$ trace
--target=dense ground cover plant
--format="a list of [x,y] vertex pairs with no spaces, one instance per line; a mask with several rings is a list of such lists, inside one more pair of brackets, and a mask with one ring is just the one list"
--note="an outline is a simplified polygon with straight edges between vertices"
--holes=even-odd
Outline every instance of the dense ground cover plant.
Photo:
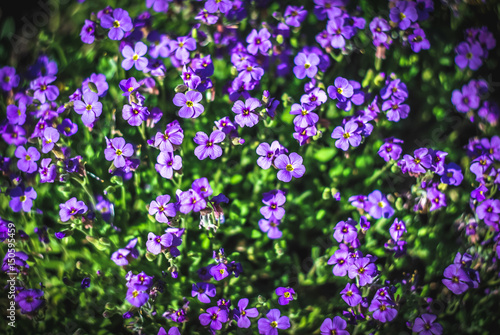
[[487,334],[498,329],[500,232],[500,144],[498,95],[499,7],[496,1],[386,0],[243,1],[239,0],[178,1],[163,0],[105,1],[40,1],[40,12],[2,17],[0,59],[1,142],[0,147],[0,234],[2,263],[1,328],[5,333],[58,334],[321,334]]

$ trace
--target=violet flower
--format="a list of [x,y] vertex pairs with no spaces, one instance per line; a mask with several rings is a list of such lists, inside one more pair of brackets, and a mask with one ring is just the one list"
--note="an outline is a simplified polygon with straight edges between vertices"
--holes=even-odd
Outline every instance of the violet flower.
[[277,178],[284,182],[291,182],[292,177],[299,178],[303,176],[306,170],[303,164],[303,158],[293,151],[288,157],[286,154],[280,154],[275,160],[275,166],[281,171],[278,171]]

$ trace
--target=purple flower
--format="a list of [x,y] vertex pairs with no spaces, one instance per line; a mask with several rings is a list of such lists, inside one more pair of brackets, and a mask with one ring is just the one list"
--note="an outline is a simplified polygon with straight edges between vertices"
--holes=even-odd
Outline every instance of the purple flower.
[[476,211],[477,217],[482,220],[489,226],[493,226],[493,227],[497,226],[500,220],[500,200],[496,199],[487,199],[477,206]]
[[174,119],[174,121],[168,124],[164,133],[157,132],[155,139],[154,146],[162,151],[169,152],[174,152],[174,145],[178,146],[182,144],[184,137],[183,131],[178,121]]
[[155,200],[151,201],[148,211],[150,215],[155,215],[155,219],[159,222],[165,223],[169,223],[169,217],[175,217],[176,213],[175,204],[173,203],[169,203],[170,199],[171,199],[169,195],[160,195]]
[[186,36],[182,36],[173,41],[170,42],[170,46],[171,52],[175,52],[175,57],[183,64],[187,64],[189,61],[190,51],[196,50],[196,41],[194,38]]
[[207,313],[202,313],[199,317],[200,323],[204,326],[210,325],[210,329],[216,330],[220,330],[222,327],[222,323],[228,322],[228,313],[226,309],[220,309],[217,305],[206,310]]
[[237,114],[235,117],[235,122],[241,127],[247,126],[252,127],[259,122],[259,118],[255,111],[258,107],[261,107],[261,103],[258,99],[254,98],[248,98],[245,102],[238,100],[233,104],[232,111]]
[[258,33],[256,29],[253,29],[246,39],[247,43],[248,43],[247,50],[250,54],[255,55],[260,51],[261,54],[265,55],[272,46],[272,42],[268,39],[272,36],[266,28],[262,28]]
[[392,22],[398,23],[398,25],[401,30],[405,30],[409,28],[412,23],[417,21],[418,15],[415,4],[414,2],[398,1],[395,7],[391,8],[389,16]]
[[334,229],[335,231],[333,235],[333,236],[337,242],[341,243],[342,241],[345,243],[349,243],[354,242],[357,237],[357,228],[354,226],[358,223],[350,218],[346,221],[342,221],[338,222]]
[[316,54],[312,53],[308,55],[302,52],[301,52],[295,57],[294,61],[296,66],[294,67],[293,71],[295,75],[298,79],[302,79],[306,77],[313,78],[316,74],[318,70],[317,64],[318,66],[320,59]]
[[400,157],[402,152],[402,148],[399,144],[404,142],[402,140],[395,138],[390,138],[385,140],[385,142],[380,148],[378,152],[379,155],[387,162],[388,162],[392,159],[397,161]]
[[329,19],[327,26],[327,30],[328,34],[332,35],[331,38],[331,46],[337,49],[341,49],[345,47],[345,40],[351,38],[354,34],[352,26],[344,25],[344,18],[340,17],[336,17],[330,20]]
[[353,86],[352,86],[348,80],[342,77],[337,77],[334,82],[334,86],[329,86],[327,89],[328,94],[331,99],[336,100],[336,99],[340,102],[344,102],[349,98],[353,96],[354,92]]
[[369,213],[374,219],[378,219],[382,217],[386,218],[390,218],[394,213],[394,209],[390,205],[385,196],[378,189],[368,195],[368,204],[366,209]]
[[232,8],[232,2],[229,0],[207,0],[204,7],[208,13],[215,13],[219,10],[220,12],[225,14],[226,13]]
[[127,97],[131,95],[133,93],[141,86],[134,77],[129,78],[121,80],[119,84],[120,89],[124,92],[122,95]]
[[73,197],[66,202],[62,204],[59,205],[60,208],[59,213],[60,218],[62,222],[67,222],[72,217],[78,215],[84,214],[87,212],[88,208],[83,201],[78,201],[76,197]]
[[468,66],[472,70],[477,70],[482,64],[483,50],[479,42],[470,43],[466,42],[461,42],[456,48],[456,52],[457,54],[455,58],[455,63],[460,69],[464,69]]
[[260,212],[266,219],[270,219],[281,220],[285,214],[285,210],[281,206],[286,202],[286,198],[284,192],[279,190],[275,190],[264,194],[263,198],[263,202],[266,206],[261,207]]
[[400,239],[402,237],[403,233],[405,233],[407,232],[405,223],[397,218],[396,218],[389,230],[391,236],[394,241],[396,241]]
[[95,31],[96,25],[95,27],[95,22],[89,20],[85,20],[85,23],[82,28],[80,34],[82,42],[87,44],[91,44],[94,42],[95,38]]
[[3,91],[9,91],[13,88],[17,87],[18,86],[20,81],[20,77],[16,74],[16,72],[15,68],[7,66],[6,66],[0,69],[0,86]]
[[320,328],[321,334],[322,335],[333,335],[331,334],[340,335],[349,335],[349,332],[344,329],[347,327],[347,322],[340,317],[336,315],[333,319],[327,318],[324,320]]
[[124,37],[125,33],[131,31],[133,27],[133,24],[128,12],[120,8],[115,8],[111,14],[106,14],[101,17],[101,26],[106,29],[111,28],[108,33],[108,37],[112,40],[120,40]]
[[376,296],[372,301],[369,307],[369,311],[373,313],[373,318],[383,323],[392,321],[396,317],[398,313],[397,309],[392,308],[394,305],[394,303],[386,299],[378,299]]
[[357,277],[359,278],[359,285],[364,286],[372,283],[376,274],[377,270],[376,265],[372,263],[369,257],[360,257],[362,258],[357,258],[353,260],[349,267],[348,272],[349,278],[353,279]]
[[50,152],[53,148],[56,142],[59,140],[60,136],[58,130],[54,128],[50,127],[49,127],[44,130],[42,142],[42,153],[46,153]]
[[286,25],[296,27],[300,27],[301,22],[306,18],[307,14],[307,10],[306,9],[305,11],[303,6],[298,7],[296,6],[287,6],[287,7],[284,13],[285,23]]
[[382,103],[382,110],[387,111],[386,116],[389,121],[397,122],[401,119],[405,119],[409,116],[410,109],[409,105],[405,104],[401,104],[405,101],[402,99],[392,96],[391,100],[387,100]]
[[327,101],[327,96],[325,92],[319,88],[315,87],[310,91],[302,96],[300,101],[302,105],[307,104],[311,104],[316,106],[320,106],[321,105]]
[[68,137],[74,135],[78,130],[78,126],[77,124],[72,122],[70,119],[66,118],[57,126],[58,131],[64,135]]
[[240,328],[249,328],[251,324],[249,317],[256,318],[259,314],[257,308],[251,308],[247,309],[248,304],[249,300],[246,298],[244,298],[239,300],[237,310],[235,307],[235,319],[237,322],[237,326]]
[[184,214],[188,214],[189,212],[193,210],[196,212],[198,212],[203,209],[206,208],[207,204],[206,200],[200,195],[196,192],[191,189],[185,192],[181,192],[178,196],[179,207],[179,211]]
[[385,32],[390,30],[390,26],[385,19],[383,19],[379,17],[375,17],[370,23],[369,27],[371,32],[373,36],[373,43],[376,47],[386,42],[388,37],[386,33]]
[[133,155],[134,151],[132,144],[128,143],[121,137],[110,139],[111,147],[105,148],[104,152],[106,160],[113,161],[114,166],[117,168],[121,168],[125,166],[126,162],[125,158],[131,157]]
[[200,302],[205,303],[210,303],[211,301],[209,297],[215,297],[216,293],[216,289],[215,285],[209,283],[201,282],[202,283],[193,284],[192,287],[192,297],[197,297]]
[[29,173],[34,173],[37,169],[37,165],[36,161],[40,160],[40,154],[35,147],[30,147],[26,150],[24,147],[20,146],[16,148],[14,155],[19,159],[17,163],[18,169],[24,172]]
[[445,279],[442,280],[443,283],[449,290],[458,295],[464,293],[469,288],[469,284],[471,281],[464,269],[462,269],[460,265],[454,264],[450,264],[444,271],[444,275]]
[[362,297],[358,288],[355,284],[347,283],[346,286],[340,293],[342,296],[342,298],[349,306],[354,307],[361,303],[362,299]]
[[332,255],[328,261],[328,265],[334,265],[332,272],[335,276],[339,276],[341,277],[345,276],[348,272],[349,267],[351,262],[351,258],[349,256],[348,247],[344,244],[340,244],[340,248]]
[[220,263],[215,266],[214,266],[210,269],[210,273],[214,278],[215,280],[219,281],[229,276],[229,272],[226,265],[224,263]]
[[59,93],[59,89],[54,85],[48,85],[57,79],[55,76],[47,76],[38,78],[31,82],[31,89],[34,90],[33,98],[39,100],[42,104],[48,101],[54,101],[58,97]]
[[457,89],[452,92],[452,98],[451,100],[456,109],[460,112],[465,113],[469,112],[471,109],[474,110],[478,108],[481,101],[476,88],[472,85],[464,85],[461,91]]
[[149,286],[143,285],[134,285],[130,287],[129,286],[126,296],[127,301],[132,305],[138,308],[142,306],[147,302],[149,298],[149,294],[147,293],[148,287]]
[[197,132],[194,141],[199,146],[195,148],[195,154],[199,160],[203,160],[208,157],[211,159],[215,159],[221,156],[223,152],[221,147],[215,144],[220,143],[225,139],[225,134],[220,131],[216,130],[211,133],[210,137],[203,132]]
[[280,311],[277,309],[272,309],[266,314],[267,320],[266,318],[262,318],[258,320],[258,326],[259,334],[268,335],[278,335],[278,329],[286,329],[290,328],[290,322],[288,316],[280,316]]
[[343,151],[347,151],[350,145],[356,147],[360,145],[361,141],[361,136],[358,132],[358,124],[353,120],[346,122],[345,127],[338,126],[334,129],[331,135],[332,139],[333,138],[338,140],[334,143],[336,147],[342,149]]
[[412,331],[420,334],[421,335],[441,335],[443,331],[443,327],[438,323],[434,323],[437,317],[436,315],[430,314],[423,314],[416,319],[412,328]]
[[426,37],[425,33],[423,29],[418,28],[413,30],[413,34],[409,35],[408,39],[410,43],[412,50],[417,53],[422,49],[426,50],[430,48],[430,43],[426,38]]
[[131,106],[127,104],[123,106],[122,112],[122,116],[124,120],[128,121],[129,125],[134,126],[139,126],[141,125],[143,121],[145,121],[150,114],[147,107],[140,106],[140,105],[133,102],[131,102]]
[[40,183],[52,183],[55,181],[57,173],[56,169],[57,169],[56,165],[55,164],[51,164],[52,159],[50,158],[43,158],[41,162],[39,170],[40,178]]
[[133,50],[130,45],[125,45],[122,50],[122,54],[124,58],[122,62],[122,68],[126,70],[130,70],[134,66],[139,71],[143,71],[147,67],[148,63],[147,58],[143,57],[147,52],[147,47],[144,43],[139,41],[135,45]]
[[202,114],[204,110],[204,106],[199,103],[202,99],[202,94],[198,92],[194,91],[188,91],[186,94],[182,93],[177,93],[174,98],[173,103],[177,106],[182,108],[179,111],[179,116],[183,118],[196,118]]
[[98,101],[98,95],[95,93],[90,91],[83,94],[83,102],[79,100],[74,102],[74,109],[76,113],[82,115],[82,121],[86,126],[90,126],[102,113],[102,103]]
[[256,150],[257,154],[261,156],[257,159],[257,163],[261,168],[265,169],[269,169],[277,155],[282,154],[280,153],[285,153],[285,148],[277,141],[273,141],[271,145],[267,143],[260,143]]
[[26,119],[26,105],[23,101],[19,101],[19,107],[15,105],[8,105],[6,109],[6,113],[8,121],[11,124],[23,125],[25,123]]
[[269,219],[271,220],[260,219],[258,223],[260,228],[262,232],[267,233],[268,237],[271,239],[278,239],[282,237],[282,233],[279,229],[278,227],[280,223],[280,221],[273,218]]
[[278,302],[281,305],[286,305],[290,303],[293,299],[293,295],[296,294],[293,288],[278,287],[275,291],[276,295],[279,295]]
[[31,187],[25,189],[18,186],[10,191],[10,195],[11,199],[9,205],[14,212],[18,212],[22,210],[24,212],[29,212],[31,209],[33,204],[33,200],[37,198],[37,194],[35,190]]
[[23,313],[29,313],[34,311],[38,309],[44,302],[43,295],[44,297],[44,291],[37,289],[25,289],[15,295],[15,301],[17,302]]
[[319,118],[317,114],[312,112],[310,112],[316,108],[316,106],[311,104],[301,105],[297,104],[293,104],[291,108],[290,115],[298,115],[294,119],[294,124],[296,127],[305,128],[315,125],[318,122]]
[[306,170],[304,165],[302,164],[303,160],[301,156],[294,152],[293,152],[288,156],[285,154],[280,154],[275,160],[275,165],[279,170],[277,176],[278,179],[284,182],[291,182],[292,177],[299,178],[303,176]]
[[409,170],[414,173],[425,173],[427,169],[431,167],[432,161],[432,157],[428,153],[428,148],[421,148],[414,151],[414,157],[408,155],[404,155],[404,159],[406,163]]
[[81,288],[84,289],[89,288],[91,283],[91,279],[89,277],[85,277],[81,282]]
[[[146,0],[146,6],[147,8],[151,8],[152,7],[155,12],[162,13],[166,13],[168,10],[169,5],[169,1],[167,0]],[[170,331],[173,329],[171,329],[168,334],[171,335]]]
[[172,179],[174,170],[179,171],[182,167],[182,159],[179,155],[175,155],[171,152],[160,152],[157,158],[157,164],[155,164],[155,168],[158,173],[164,178],[168,179]]

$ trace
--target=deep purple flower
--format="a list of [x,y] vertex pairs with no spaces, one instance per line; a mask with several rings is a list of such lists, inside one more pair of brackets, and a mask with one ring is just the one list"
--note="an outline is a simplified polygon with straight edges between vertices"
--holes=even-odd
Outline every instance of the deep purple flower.
[[25,289],[15,295],[15,300],[23,312],[24,313],[29,313],[34,311],[38,309],[44,302],[43,295],[44,297],[44,292],[39,289]]
[[500,221],[500,200],[496,199],[485,199],[482,203],[478,205],[476,209],[477,217],[482,220],[489,226],[493,226],[493,227],[497,226]]
[[272,36],[266,28],[262,28],[258,33],[256,29],[253,29],[246,39],[247,43],[248,43],[247,50],[250,54],[255,55],[260,51],[261,54],[265,55],[272,46],[272,42],[268,39]]
[[[165,13],[168,11],[169,5],[169,1],[167,0],[146,0],[146,6],[147,8],[151,8],[156,12],[161,13]],[[168,334],[170,335],[170,329]]]
[[77,133],[78,129],[78,125],[77,124],[72,122],[70,119],[66,118],[57,126],[58,131],[64,135],[68,137],[73,135]]
[[308,55],[302,52],[297,54],[294,60],[295,66],[293,70],[294,74],[298,79],[302,79],[306,77],[313,78],[316,74],[318,70],[317,64],[318,66],[320,59],[316,54],[312,53]]
[[414,2],[398,1],[395,7],[391,8],[389,16],[392,22],[398,23],[398,25],[401,30],[405,30],[409,28],[412,23],[417,21],[418,15],[415,4]]
[[216,289],[215,285],[209,283],[201,282],[202,283],[193,284],[192,287],[192,297],[197,297],[200,302],[205,303],[210,303],[211,301],[209,297],[215,297],[216,293]]
[[260,228],[262,232],[267,233],[268,237],[271,239],[278,239],[282,237],[282,233],[279,229],[278,226],[280,225],[280,221],[273,218],[269,219],[271,220],[260,219],[258,223]]
[[105,157],[107,161],[113,161],[114,166],[117,168],[121,168],[125,166],[126,162],[125,158],[129,158],[133,155],[134,151],[132,144],[128,143],[121,137],[117,137],[110,140],[111,143],[111,147],[107,147],[104,151]]
[[257,160],[257,164],[264,169],[269,169],[277,155],[282,154],[280,153],[285,153],[285,148],[277,141],[273,141],[271,145],[264,142],[259,144],[256,150],[257,154],[261,156]]
[[294,119],[294,125],[297,127],[304,128],[315,125],[319,119],[318,115],[312,111],[317,107],[311,104],[302,105],[298,104],[293,104],[291,108],[290,115],[298,115]]
[[131,105],[124,105],[122,111],[122,115],[123,119],[127,121],[131,126],[140,126],[147,118],[150,114],[147,107],[139,106],[141,105],[131,102]]
[[336,315],[333,319],[327,318],[324,320],[320,328],[321,334],[322,335],[333,335],[331,334],[340,335],[349,335],[349,332],[344,329],[347,327],[347,322],[340,317]]
[[27,139],[25,138],[26,132],[23,127],[22,127],[18,125],[14,125],[8,124],[4,129],[3,127],[2,137],[7,144],[12,145],[18,146],[23,145],[27,142]]
[[414,173],[425,173],[427,168],[428,170],[431,166],[432,162],[432,157],[428,154],[429,150],[426,148],[421,148],[414,151],[414,157],[408,155],[404,155],[404,159],[406,162],[409,170]]
[[263,197],[263,202],[266,206],[261,207],[260,211],[263,216],[267,219],[271,219],[280,220],[284,217],[285,211],[282,207],[286,201],[286,198],[284,192],[279,190],[276,190],[271,192],[265,193]]
[[306,170],[303,164],[303,158],[293,151],[288,157],[286,154],[280,154],[275,160],[275,166],[281,171],[278,171],[277,178],[284,182],[291,182],[292,177],[299,178],[303,176]]
[[219,281],[229,276],[229,272],[226,265],[224,263],[220,263],[215,266],[214,266],[210,269],[210,273],[214,278],[215,280]]
[[342,298],[349,306],[354,307],[361,303],[362,299],[361,293],[360,292],[357,286],[353,283],[347,283],[346,286],[340,293],[342,296]]
[[358,128],[358,124],[352,120],[346,123],[344,127],[338,126],[334,129],[331,135],[332,139],[333,138],[338,140],[334,143],[336,147],[342,149],[343,151],[347,151],[350,145],[356,147],[360,145],[361,141],[361,135],[357,132]]
[[89,277],[85,277],[81,282],[81,288],[84,289],[89,288],[91,283],[91,279]]
[[31,82],[31,89],[34,90],[33,98],[39,100],[42,104],[48,101],[54,101],[58,97],[59,93],[59,89],[54,85],[48,85],[57,79],[55,76],[47,76],[38,78]]
[[155,200],[151,201],[148,211],[150,215],[155,215],[155,217],[158,222],[167,223],[169,222],[169,217],[175,217],[176,213],[175,204],[173,203],[169,203],[170,199],[171,199],[169,195],[160,195]]
[[345,243],[350,243],[354,241],[357,237],[357,228],[354,226],[358,223],[350,218],[346,221],[342,221],[338,222],[334,229],[335,231],[333,235],[333,236],[337,242],[341,243],[342,241]]
[[457,55],[455,58],[455,62],[460,69],[464,69],[468,66],[472,70],[477,70],[482,64],[483,50],[479,42],[470,43],[466,42],[462,42],[456,47],[456,51]]
[[409,105],[403,104],[404,100],[393,96],[390,100],[387,100],[382,103],[382,110],[387,111],[386,116],[389,121],[397,122],[408,117],[410,110]]
[[469,288],[468,284],[472,281],[467,274],[464,269],[462,269],[460,265],[454,264],[450,264],[444,271],[444,275],[445,279],[442,280],[443,283],[449,290],[458,295],[464,293]]
[[241,127],[247,126],[252,127],[259,122],[259,118],[255,111],[258,107],[261,107],[261,103],[258,99],[254,98],[248,98],[245,102],[238,100],[233,104],[232,111],[237,114],[235,117],[235,122]]
[[220,330],[222,327],[222,323],[228,322],[228,313],[226,309],[221,309],[217,306],[213,306],[215,307],[208,308],[205,313],[200,314],[199,319],[201,324],[204,326],[210,325],[210,329],[216,330]]
[[205,3],[204,7],[208,13],[215,13],[219,11],[224,14],[228,12],[231,8],[232,4],[230,0],[207,0]]
[[174,145],[177,146],[181,145],[184,138],[183,131],[178,121],[174,119],[174,121],[168,124],[164,133],[158,132],[156,133],[154,145],[155,146],[163,152],[174,152]]
[[378,219],[382,217],[386,218],[390,218],[394,213],[394,209],[390,205],[385,196],[378,189],[368,195],[368,200],[369,206],[367,203],[367,208],[365,208],[373,218]]
[[371,284],[373,281],[377,271],[376,265],[372,263],[370,257],[360,257],[362,258],[357,258],[353,260],[349,267],[348,272],[349,278],[353,279],[357,277],[359,278],[359,285],[364,286],[367,284]]
[[426,37],[425,33],[423,29],[418,28],[413,30],[413,34],[409,35],[408,40],[410,43],[412,50],[417,53],[422,49],[426,50],[430,48],[430,43]]
[[402,148],[399,144],[404,142],[402,140],[395,138],[390,138],[385,140],[385,142],[380,148],[378,152],[379,155],[388,163],[391,159],[395,160],[399,159],[402,152]]
[[125,33],[131,31],[133,27],[133,24],[128,12],[120,8],[115,8],[111,14],[106,14],[101,17],[101,26],[106,29],[110,29],[108,33],[108,37],[112,40],[120,40],[124,37]]
[[315,87],[310,91],[302,96],[300,101],[302,105],[307,104],[311,104],[316,106],[320,106],[321,105],[327,101],[327,96],[325,92],[321,89],[317,87]]
[[13,88],[17,87],[18,86],[20,81],[20,77],[16,74],[16,72],[15,68],[7,66],[6,66],[0,69],[0,88],[4,91],[9,91]]
[[328,265],[334,265],[332,272],[335,276],[339,276],[341,277],[345,276],[348,272],[349,267],[351,262],[351,258],[349,256],[348,247],[344,244],[340,244],[340,248],[332,255],[328,261]]
[[25,123],[26,119],[26,105],[23,101],[19,101],[18,106],[14,105],[8,105],[6,109],[6,115],[9,123],[12,124],[22,125]]
[[34,173],[37,169],[37,162],[40,158],[40,154],[35,147],[30,147],[26,150],[24,147],[20,146],[16,148],[14,155],[19,159],[17,163],[18,169],[24,172],[29,173]]
[[11,199],[9,203],[10,208],[15,212],[23,211],[24,212],[29,212],[31,209],[33,204],[33,200],[37,198],[37,193],[32,187],[28,187],[24,189],[18,186],[10,191],[10,195]]
[[60,218],[62,222],[67,222],[72,217],[78,215],[84,214],[87,212],[88,208],[84,202],[82,201],[78,201],[76,197],[73,197],[64,203],[59,205],[60,208],[59,213]]
[[123,69],[130,70],[134,66],[138,71],[142,71],[148,66],[148,61],[146,57],[142,57],[147,53],[148,48],[143,42],[139,41],[135,45],[133,50],[131,46],[127,45],[122,49],[122,54],[124,58],[121,64]]
[[90,91],[83,94],[83,101],[78,100],[74,102],[74,109],[76,113],[82,115],[82,121],[86,126],[90,126],[102,113],[102,103],[98,101],[98,95],[95,93]]
[[277,309],[272,309],[266,314],[267,320],[266,318],[262,318],[258,320],[258,326],[259,334],[268,335],[278,335],[278,329],[286,329],[290,328],[290,322],[288,316],[280,316],[280,311]]
[[474,110],[478,108],[481,101],[476,88],[472,85],[464,85],[461,90],[461,91],[457,89],[452,92],[452,98],[451,100],[456,109],[460,112],[465,113],[469,112],[471,109]]
[[203,160],[208,157],[211,159],[215,159],[221,156],[223,152],[221,147],[215,144],[222,142],[225,138],[225,134],[220,131],[216,130],[211,133],[210,137],[203,132],[197,132],[194,141],[199,146],[195,148],[195,154],[199,160]]
[[334,82],[334,86],[329,86],[327,89],[328,94],[331,99],[336,100],[336,99],[341,102],[345,102],[348,98],[352,97],[354,92],[353,87],[348,80],[342,77],[337,77]]
[[202,99],[202,94],[198,92],[194,91],[189,91],[185,93],[177,93],[174,98],[173,103],[177,106],[182,108],[179,111],[179,116],[183,118],[196,118],[202,114],[204,110],[204,106],[199,103]]
[[95,38],[95,31],[96,25],[95,27],[95,22],[89,20],[85,20],[85,23],[82,28],[80,34],[82,42],[87,44],[91,44],[94,42]]
[[149,286],[136,284],[128,288],[128,290],[126,296],[127,301],[132,305],[138,308],[142,306],[147,302],[149,298],[149,294],[147,293],[148,287]]
[[396,241],[400,239],[403,234],[407,232],[405,223],[397,218],[396,218],[389,230],[390,234],[394,241]]
[[306,18],[307,14],[307,10],[304,10],[304,7],[302,6],[299,7],[290,5],[286,8],[284,13],[285,23],[286,25],[294,27],[300,27],[301,22]]
[[249,328],[251,324],[249,317],[254,318],[258,316],[259,314],[257,308],[251,308],[247,309],[248,304],[249,300],[246,298],[244,298],[239,300],[238,304],[238,308],[235,308],[235,312],[234,314],[235,319],[237,322],[237,326],[240,328]]
[[56,165],[55,164],[51,164],[52,159],[50,158],[43,158],[41,162],[39,170],[40,178],[40,183],[52,183],[55,181],[57,173],[56,169],[57,169]]
[[137,89],[142,85],[133,77],[130,78],[121,80],[119,84],[120,89],[125,93],[121,95],[127,97],[129,96],[133,93],[137,91]]
[[290,303],[293,299],[293,295],[296,294],[293,288],[278,287],[275,291],[276,295],[279,295],[278,302],[281,305],[286,305]]
[[436,315],[430,314],[423,314],[416,319],[412,328],[413,332],[419,333],[419,335],[441,335],[443,331],[443,327],[438,323],[434,323],[437,317]]

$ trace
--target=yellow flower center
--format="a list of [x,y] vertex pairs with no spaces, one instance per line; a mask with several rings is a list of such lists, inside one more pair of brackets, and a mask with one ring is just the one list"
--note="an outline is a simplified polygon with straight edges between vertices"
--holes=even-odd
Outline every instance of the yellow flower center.
[[132,58],[134,61],[137,61],[139,58],[140,57],[136,54],[134,54]]
[[286,166],[286,170],[290,172],[291,172],[295,169],[294,168],[291,164],[287,164]]
[[272,321],[270,324],[272,328],[277,328],[278,324],[276,321]]
[[26,201],[26,196],[24,195],[20,197],[20,201],[22,202]]
[[117,155],[119,156],[123,154],[122,150],[121,149],[117,149],[116,152]]
[[113,27],[115,28],[119,28],[120,26],[120,22],[117,20],[116,19],[113,23]]
[[193,107],[194,105],[195,104],[191,101],[187,101],[186,104],[187,107]]
[[92,105],[88,104],[86,107],[87,112],[88,111],[92,110]]

